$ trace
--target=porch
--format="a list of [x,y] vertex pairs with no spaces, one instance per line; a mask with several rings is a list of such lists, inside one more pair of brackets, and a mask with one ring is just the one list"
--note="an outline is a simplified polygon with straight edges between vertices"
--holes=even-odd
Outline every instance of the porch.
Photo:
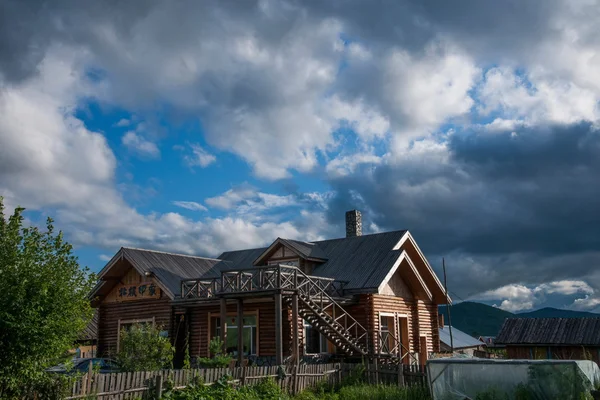
[[[321,334],[332,345],[326,350],[352,357],[364,357],[386,359],[391,362],[407,361],[412,356],[400,338],[400,333],[380,328],[376,331],[367,329],[370,315],[353,316],[349,310],[364,308],[357,297],[344,293],[345,282],[329,278],[306,275],[299,267],[279,264],[246,269],[222,271],[220,277],[186,280],[181,282],[181,298],[174,302],[184,307],[211,308],[208,321],[208,336],[218,334],[224,343],[228,343],[228,328],[238,341],[236,349],[248,348],[249,344],[244,342],[244,335],[238,334],[248,328],[246,323],[253,313],[254,303],[267,300],[272,307],[269,313],[273,313],[274,353],[274,363],[278,365],[285,362],[297,364],[306,353],[309,327]],[[238,361],[242,366],[244,358],[252,354],[247,351],[237,351]],[[262,327],[258,324],[257,331],[272,332],[269,328]],[[263,347],[260,353],[272,353]],[[284,349],[289,349],[286,359]],[[264,310],[260,314],[264,320]]]

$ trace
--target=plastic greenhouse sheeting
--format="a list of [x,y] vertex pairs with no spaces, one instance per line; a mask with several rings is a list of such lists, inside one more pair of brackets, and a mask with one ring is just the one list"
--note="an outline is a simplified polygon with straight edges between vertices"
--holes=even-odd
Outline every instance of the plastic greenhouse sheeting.
[[600,370],[597,364],[592,361],[566,360],[510,360],[445,358],[427,361],[427,374],[431,391],[434,400],[460,400],[485,398],[502,399],[559,399],[563,400],[574,399],[580,400],[582,392],[589,394],[591,390],[600,384]]

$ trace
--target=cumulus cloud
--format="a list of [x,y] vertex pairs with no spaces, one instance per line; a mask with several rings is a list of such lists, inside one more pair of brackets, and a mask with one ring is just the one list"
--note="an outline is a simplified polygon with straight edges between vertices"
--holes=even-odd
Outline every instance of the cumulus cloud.
[[187,154],[183,156],[184,161],[187,165],[191,167],[198,166],[204,168],[216,161],[216,156],[215,156],[207,151],[201,146],[193,143],[189,145],[192,154]]
[[575,308],[591,308],[596,306],[600,303],[596,303],[594,299],[590,299],[589,295],[595,292],[585,281],[565,280],[545,283],[535,286],[527,286],[520,284],[512,284],[478,294],[474,299],[481,300],[502,300],[500,304],[493,305],[511,312],[527,311],[532,309],[545,301],[545,296],[553,294],[568,295],[572,295],[577,294],[586,296],[574,300],[574,304]]
[[123,136],[121,140],[122,144],[126,147],[132,152],[137,154],[143,157],[154,158],[160,158],[160,150],[156,144],[145,139],[141,136],[137,134],[133,131],[127,131]]

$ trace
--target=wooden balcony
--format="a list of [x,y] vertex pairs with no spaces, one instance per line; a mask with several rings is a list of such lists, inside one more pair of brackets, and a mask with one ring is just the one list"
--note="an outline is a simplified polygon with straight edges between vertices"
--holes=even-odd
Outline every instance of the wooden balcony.
[[223,271],[220,278],[183,280],[181,284],[182,299],[210,299],[228,297],[248,297],[259,296],[271,293],[297,293],[305,295],[311,298],[327,296],[339,299],[344,298],[344,288],[346,282],[333,279],[306,275],[297,267],[279,264],[240,270]]

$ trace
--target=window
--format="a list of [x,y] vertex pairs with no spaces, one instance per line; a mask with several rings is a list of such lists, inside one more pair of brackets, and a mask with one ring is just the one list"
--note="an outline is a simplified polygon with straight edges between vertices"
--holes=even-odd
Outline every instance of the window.
[[304,323],[305,345],[305,354],[309,354],[328,353],[328,343],[327,338],[312,326],[309,322],[305,320]]
[[398,340],[395,336],[395,320],[394,316],[380,315],[380,343],[381,347],[380,351],[383,353],[389,353],[396,350],[395,348],[397,343],[395,342]]
[[300,265],[300,260],[298,259],[290,259],[288,260],[273,260],[268,262],[268,265],[279,265],[277,264],[292,266],[299,267]]
[[[243,337],[243,355],[257,355],[257,319],[256,315],[247,315],[243,317],[243,329],[242,333]],[[229,354],[238,355],[238,337],[237,316],[228,316],[226,322],[227,327],[226,350]],[[220,317],[211,317],[212,337],[219,337],[221,332]]]
[[[120,339],[120,333],[124,330],[129,331],[133,325],[139,325],[150,324],[154,325],[156,319],[152,318],[147,319],[127,320],[118,320],[118,327],[117,348],[117,352],[119,351]],[[168,331],[167,334],[168,337]]]

